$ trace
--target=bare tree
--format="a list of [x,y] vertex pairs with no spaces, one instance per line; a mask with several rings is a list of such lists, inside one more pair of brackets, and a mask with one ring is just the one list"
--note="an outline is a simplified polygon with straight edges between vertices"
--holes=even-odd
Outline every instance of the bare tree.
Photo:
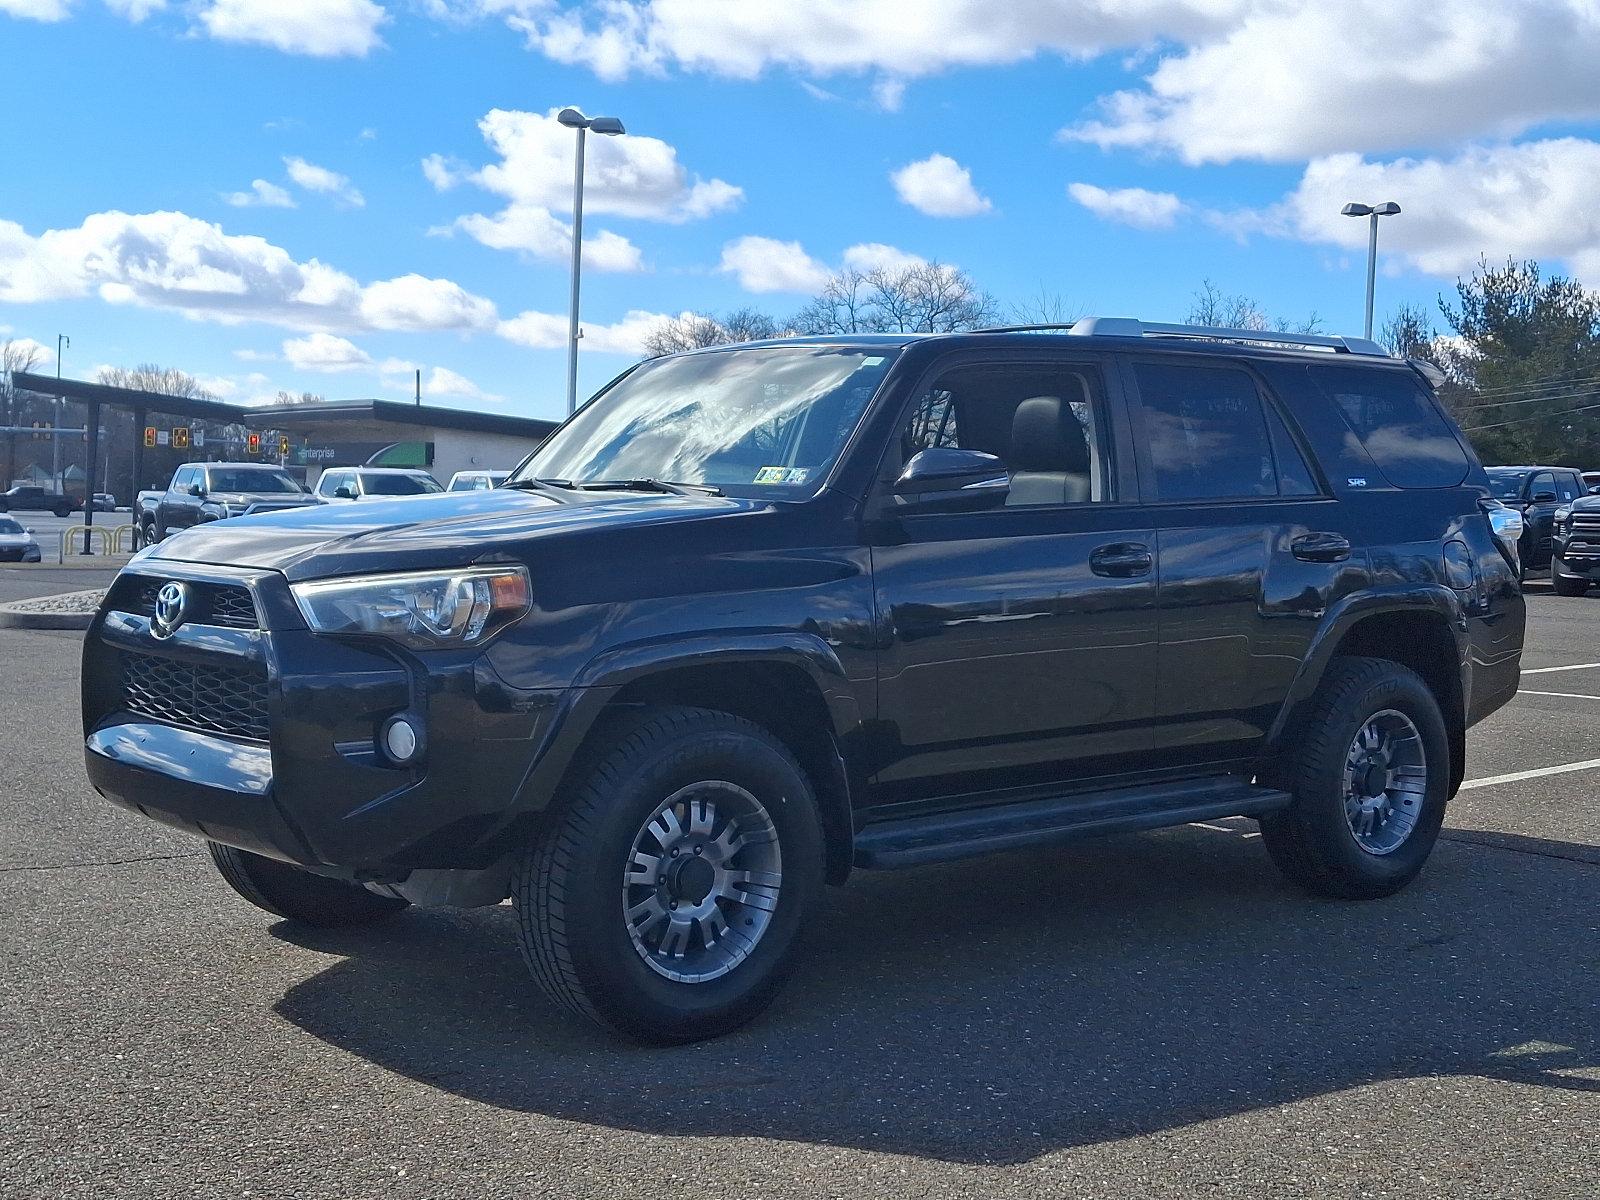
[[692,349],[779,337],[781,332],[776,321],[769,315],[751,307],[744,307],[730,312],[721,317],[705,312],[686,312],[677,317],[664,320],[652,329],[643,344],[648,356],[655,357]]
[[41,350],[39,344],[29,339],[7,339],[0,342],[0,372],[10,373],[14,371],[32,371],[41,361]]
[[1397,307],[1384,322],[1378,339],[1391,353],[1399,357],[1433,359],[1436,334],[1428,309],[1421,305],[1407,302]]
[[153,363],[143,363],[131,368],[119,367],[105,367],[98,370],[97,377],[100,383],[112,386],[190,399],[217,400],[216,394],[203,387],[195,377],[177,368],[163,367]]
[[305,391],[297,394],[284,390],[279,390],[271,404],[276,407],[296,406],[323,402],[325,398],[321,395]]
[[[23,402],[10,378],[13,371],[31,371],[40,363],[41,347],[30,339],[8,339],[0,343],[0,398],[4,403],[3,411],[0,415],[0,423],[10,426],[22,424],[19,416]],[[5,479],[0,485],[8,488],[16,472],[17,435],[9,432],[6,436],[7,457]]]
[[1023,300],[1011,303],[1006,310],[1008,319],[1018,324],[1066,325],[1087,315],[1082,305],[1069,304],[1060,293],[1047,291],[1042,283],[1035,294]]
[[1321,331],[1322,320],[1315,310],[1299,321],[1270,316],[1257,301],[1245,295],[1225,293],[1208,278],[1193,295],[1193,301],[1185,319],[1186,323],[1211,327],[1311,334]]
[[948,332],[976,328],[995,322],[998,307],[993,297],[979,288],[966,272],[946,264],[931,261],[898,268],[878,268],[866,273],[847,269],[831,277],[816,297],[795,316],[792,323],[798,332],[816,334],[875,332]]

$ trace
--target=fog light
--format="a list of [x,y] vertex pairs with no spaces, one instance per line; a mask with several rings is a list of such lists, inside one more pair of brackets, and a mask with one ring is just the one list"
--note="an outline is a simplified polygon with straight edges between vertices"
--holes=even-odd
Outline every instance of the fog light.
[[402,765],[411,761],[417,754],[421,744],[420,732],[408,717],[395,715],[387,721],[381,730],[381,741],[385,754],[392,762]]

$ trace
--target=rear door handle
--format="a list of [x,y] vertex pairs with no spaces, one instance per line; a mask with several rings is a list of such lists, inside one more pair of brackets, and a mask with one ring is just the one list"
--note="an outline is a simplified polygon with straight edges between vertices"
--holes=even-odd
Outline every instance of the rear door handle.
[[1131,578],[1149,574],[1153,567],[1153,559],[1149,547],[1141,543],[1113,543],[1096,548],[1089,556],[1090,569],[1096,575],[1112,578]]
[[1314,532],[1299,536],[1291,542],[1291,551],[1296,558],[1306,562],[1331,563],[1347,561],[1351,555],[1352,547],[1348,539],[1341,534],[1329,532]]

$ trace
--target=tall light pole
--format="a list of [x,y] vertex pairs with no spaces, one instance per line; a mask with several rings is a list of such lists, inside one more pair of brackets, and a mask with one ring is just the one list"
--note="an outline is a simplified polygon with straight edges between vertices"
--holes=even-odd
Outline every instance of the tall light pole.
[[70,347],[70,337],[58,333],[57,371],[58,391],[55,399],[52,437],[53,485],[58,491],[65,492],[62,479],[60,431],[62,424],[62,398],[59,391],[59,386],[62,374],[62,362],[63,350]]
[[1379,217],[1400,214],[1401,208],[1396,202],[1386,202],[1373,206],[1352,202],[1345,205],[1341,211],[1343,215],[1354,217],[1368,217],[1370,221],[1366,290],[1364,336],[1370,341],[1373,331],[1375,278],[1375,267]]
[[598,134],[614,136],[626,133],[622,121],[613,117],[586,117],[580,110],[570,107],[560,110],[556,119],[562,125],[576,130],[575,172],[572,241],[572,251],[567,394],[567,412],[570,417],[577,407],[577,373],[578,345],[580,337],[579,313],[585,148],[586,133],[592,131]]

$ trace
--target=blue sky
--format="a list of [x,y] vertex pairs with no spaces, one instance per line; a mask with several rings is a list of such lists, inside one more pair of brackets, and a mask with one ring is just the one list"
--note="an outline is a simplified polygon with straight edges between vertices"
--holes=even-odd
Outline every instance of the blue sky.
[[814,281],[841,264],[936,259],[961,266],[1004,303],[1050,292],[1078,311],[1180,320],[1203,278],[1287,317],[1317,311],[1331,329],[1360,331],[1365,234],[1336,211],[1344,199],[1399,200],[1406,213],[1385,223],[1379,314],[1403,300],[1429,302],[1480,256],[1533,255],[1582,277],[1600,278],[1599,18],[1580,2],[1319,5],[1261,0],[1168,0],[933,4],[674,0],[581,5],[526,0],[0,0],[0,113],[0,338],[72,339],[66,374],[149,361],[187,369],[233,400],[307,389],[330,397],[405,396],[418,366],[431,402],[551,417],[562,411],[571,137],[547,116],[563,103],[624,118],[632,137],[592,142],[581,386],[591,391],[633,359],[640,334],[658,315],[752,304],[781,316],[800,307]]

